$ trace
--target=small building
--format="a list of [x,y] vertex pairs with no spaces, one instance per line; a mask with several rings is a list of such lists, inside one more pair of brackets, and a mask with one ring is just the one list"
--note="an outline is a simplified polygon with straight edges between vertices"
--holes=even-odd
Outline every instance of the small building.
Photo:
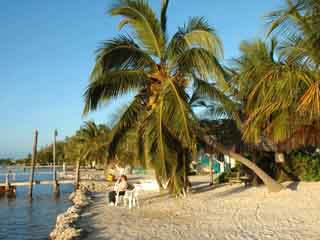
[[217,174],[221,173],[229,169],[231,169],[235,167],[236,166],[236,162],[234,159],[227,155],[218,155],[218,158],[216,155],[212,155],[205,153],[200,156],[198,162],[201,171],[209,172],[210,170],[210,159],[212,159],[212,170]]

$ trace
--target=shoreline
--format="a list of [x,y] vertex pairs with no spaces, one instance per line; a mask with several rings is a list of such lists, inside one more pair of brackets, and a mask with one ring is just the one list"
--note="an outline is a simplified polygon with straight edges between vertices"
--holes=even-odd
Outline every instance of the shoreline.
[[50,232],[49,237],[50,240],[63,240],[80,239],[85,233],[85,231],[77,225],[77,223],[81,217],[81,214],[84,212],[85,208],[89,206],[92,202],[92,200],[88,191],[84,191],[83,189],[80,189],[75,192],[71,193],[68,198],[73,204],[65,212],[58,215],[56,219],[56,223],[54,229]]

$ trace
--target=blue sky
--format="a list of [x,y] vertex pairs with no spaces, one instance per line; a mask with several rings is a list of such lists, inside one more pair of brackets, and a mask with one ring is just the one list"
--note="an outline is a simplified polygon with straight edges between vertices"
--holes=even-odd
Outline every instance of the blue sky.
[[[118,111],[117,104],[111,104],[85,118],[82,117],[83,100],[82,95],[88,82],[88,77],[94,62],[94,52],[101,41],[114,37],[118,34],[117,25],[119,18],[110,17],[105,15],[105,11],[112,1],[106,0],[1,0],[0,5],[1,12],[0,19],[0,84],[0,107],[1,111],[0,122],[0,157],[22,157],[32,150],[32,136],[34,129],[39,129],[39,146],[51,143],[53,129],[57,128],[59,133],[58,139],[62,139],[66,136],[71,136],[85,120],[94,120],[99,123],[107,122],[111,115]],[[191,16],[203,16],[207,18],[210,24],[214,26],[224,45],[225,60],[237,56],[240,40],[248,40],[264,36],[266,25],[262,18],[264,14],[281,6],[282,1],[276,0],[263,1],[259,0],[247,0],[243,1],[227,0],[201,0],[196,1],[186,0],[171,0],[168,12],[168,27],[171,34]],[[160,0],[148,0],[154,7],[159,9]]]

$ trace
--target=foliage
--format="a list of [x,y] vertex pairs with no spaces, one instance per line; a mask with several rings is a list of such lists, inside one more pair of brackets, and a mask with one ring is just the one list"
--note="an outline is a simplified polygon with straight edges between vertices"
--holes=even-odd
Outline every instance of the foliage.
[[104,164],[107,158],[107,153],[109,141],[110,133],[110,129],[106,125],[100,124],[102,125],[96,125],[93,121],[89,121],[84,123],[76,133],[75,135],[68,139],[66,143],[64,148],[65,154],[66,159],[70,161],[75,161],[79,160],[87,165],[91,165],[94,161],[97,164]]
[[[320,83],[319,79],[320,67],[319,43],[320,39],[319,31],[320,13],[319,15],[320,3],[318,0],[287,0],[284,8],[270,13],[266,16],[270,21],[270,28],[267,34],[277,36],[281,39],[279,50],[279,58],[286,62],[290,66],[292,66],[290,77],[284,78],[281,84],[284,88],[277,88],[276,85],[271,88],[276,98],[276,102],[291,103],[286,100],[292,98],[289,91],[295,90],[297,94],[293,94],[293,112],[298,121],[298,127],[292,135],[292,139],[296,140],[290,144],[297,145],[319,145],[319,134],[320,124],[319,120],[320,112]],[[281,110],[280,106],[271,109],[273,113],[277,111]],[[297,120],[289,123],[296,125]],[[300,73],[294,72],[297,68]]]
[[[53,163],[53,145],[51,144],[41,148],[37,153],[37,163],[43,165],[48,165]],[[64,159],[64,141],[57,141],[56,144],[56,164],[62,164],[62,163]]]
[[229,171],[226,171],[220,174],[219,175],[215,180],[216,183],[219,184],[228,182],[231,177],[232,177],[232,173],[230,169]]
[[10,165],[14,164],[14,160],[10,158],[1,158],[0,161],[0,165]]
[[[56,164],[58,165],[64,163],[71,165],[76,163],[74,162],[81,158],[81,162],[86,165],[90,165],[94,162],[101,165],[104,164],[107,158],[107,153],[109,138],[110,130],[105,124],[96,125],[93,121],[89,121],[84,123],[76,133],[72,137],[67,137],[63,140],[56,142]],[[43,165],[48,165],[53,163],[53,144],[50,144],[41,148],[37,152],[37,163]],[[28,154],[28,157],[24,159],[20,162],[30,165],[31,161],[31,154]]]
[[285,170],[290,173],[297,177],[298,180],[305,181],[320,181],[320,156],[318,153],[312,154],[308,154],[301,152],[298,151],[291,154],[290,157],[291,160],[287,162],[284,166]]

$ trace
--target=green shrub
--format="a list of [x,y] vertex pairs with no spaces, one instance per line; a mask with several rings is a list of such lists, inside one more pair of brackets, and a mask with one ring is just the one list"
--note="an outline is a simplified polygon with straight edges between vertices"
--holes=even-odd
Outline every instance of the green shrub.
[[296,152],[291,154],[290,153],[290,157],[284,166],[285,170],[291,173],[295,176],[296,176],[298,180],[307,181],[320,181],[320,155],[318,154],[307,154],[300,152]]
[[229,177],[230,179],[232,175],[232,172],[231,171],[227,171],[222,173],[215,179],[216,183],[221,184],[219,183],[224,183],[229,181]]

